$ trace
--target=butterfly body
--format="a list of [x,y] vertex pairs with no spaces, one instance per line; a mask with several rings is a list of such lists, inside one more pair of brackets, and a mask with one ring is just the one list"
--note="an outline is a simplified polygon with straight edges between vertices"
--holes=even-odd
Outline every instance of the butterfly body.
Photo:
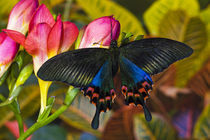
[[96,105],[96,112],[91,125],[94,129],[98,128],[99,122],[99,115],[101,111],[105,112],[112,107],[112,103],[115,96],[115,89],[113,79],[117,72],[120,72],[121,82],[121,92],[125,97],[125,103],[130,104],[141,105],[144,110],[146,120],[150,121],[152,117],[146,106],[145,101],[149,97],[149,93],[152,89],[153,82],[150,76],[161,72],[171,64],[176,61],[192,55],[192,49],[183,43],[169,39],[159,38],[153,38],[149,39],[143,39],[131,42],[118,47],[116,41],[111,41],[110,47],[109,49],[101,48],[91,48],[75,50],[60,54],[50,59],[42,66],[38,72],[38,75],[41,79],[51,81],[62,81],[80,88],[84,94],[90,98],[90,102]]

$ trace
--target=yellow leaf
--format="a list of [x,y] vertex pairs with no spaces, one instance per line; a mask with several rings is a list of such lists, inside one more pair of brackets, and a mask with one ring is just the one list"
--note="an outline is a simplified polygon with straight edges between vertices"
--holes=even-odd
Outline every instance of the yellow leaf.
[[146,140],[144,139],[153,140],[175,140],[177,139],[177,135],[173,128],[160,116],[156,114],[152,114],[153,118],[150,123],[145,120],[144,114],[141,113],[141,114],[136,115],[134,118],[134,132],[138,140]]
[[210,24],[210,5],[209,7],[201,11],[200,16],[203,21],[208,24]]
[[169,11],[164,17],[161,21],[161,25],[159,28],[159,35],[160,37],[164,37],[176,40],[185,43],[191,47],[194,51],[192,55],[190,57],[180,61],[176,63],[177,68],[176,69],[176,85],[180,87],[184,87],[187,83],[190,78],[197,72],[198,72],[203,65],[206,60],[208,55],[203,53],[209,52],[208,51],[210,50],[208,45],[207,44],[208,40],[206,26],[203,22],[199,17],[191,17],[187,15],[185,11],[180,10],[177,10],[173,11]]
[[149,30],[152,35],[156,35],[158,34],[158,30],[159,26],[163,26],[160,23],[163,18],[167,13],[170,10],[184,10],[190,17],[198,15],[199,13],[200,8],[197,0],[157,0],[157,1],[153,3],[149,9],[144,13],[144,20]]
[[76,0],[78,3],[91,18],[94,19],[104,16],[107,16],[114,15],[115,18],[120,21],[121,25],[121,31],[126,32],[131,32],[136,35],[143,34],[145,34],[145,32],[140,22],[133,14],[123,7],[112,1],[108,0]]

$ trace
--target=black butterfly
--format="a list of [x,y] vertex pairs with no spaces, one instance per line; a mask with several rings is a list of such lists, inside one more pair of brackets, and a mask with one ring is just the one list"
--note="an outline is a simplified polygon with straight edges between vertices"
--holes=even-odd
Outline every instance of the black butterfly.
[[152,117],[145,104],[146,100],[149,96],[148,92],[152,89],[152,80],[150,76],[161,72],[171,64],[178,60],[182,59],[191,55],[193,51],[192,49],[183,43],[165,38],[152,38],[148,39],[142,39],[125,44],[118,47],[116,41],[111,41],[110,49],[100,48],[90,48],[74,50],[60,54],[50,59],[42,65],[37,74],[42,79],[48,81],[61,81],[67,83],[76,87],[80,87],[84,94],[90,97],[90,102],[96,105],[96,112],[91,125],[94,129],[97,129],[99,124],[99,115],[101,111],[106,112],[107,109],[111,109],[115,94],[113,78],[119,70],[120,71],[121,81],[121,90],[125,97],[125,104],[131,104],[140,105],[143,107],[146,120],[151,121]]

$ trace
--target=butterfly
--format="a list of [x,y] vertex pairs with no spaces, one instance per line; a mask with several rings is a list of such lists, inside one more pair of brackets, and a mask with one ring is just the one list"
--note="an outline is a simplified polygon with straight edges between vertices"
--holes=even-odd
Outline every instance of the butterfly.
[[174,40],[163,38],[149,38],[134,41],[124,44],[118,47],[116,40],[112,40],[109,48],[88,48],[69,51],[58,55],[48,60],[42,65],[37,74],[40,78],[46,81],[61,81],[80,88],[84,95],[89,97],[91,103],[95,104],[96,108],[96,112],[91,124],[92,128],[97,129],[99,125],[99,118],[100,112],[110,110],[112,106],[113,101],[116,94],[113,79],[118,72],[120,73],[121,81],[121,91],[125,98],[125,103],[130,104],[141,105],[143,108],[146,120],[150,121],[152,118],[151,114],[146,105],[146,100],[149,96],[149,93],[152,89],[153,82],[150,76],[161,72],[174,62],[190,56],[193,52],[192,48],[183,43]]

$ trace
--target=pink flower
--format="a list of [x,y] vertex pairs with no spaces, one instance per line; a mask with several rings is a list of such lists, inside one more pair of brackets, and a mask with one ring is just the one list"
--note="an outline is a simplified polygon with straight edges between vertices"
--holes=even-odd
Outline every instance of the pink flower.
[[[30,20],[31,20],[31,14],[32,16],[38,6],[38,0],[22,0],[16,4],[12,10],[10,14],[8,23],[7,28],[13,30],[18,31],[24,34],[27,32]],[[4,33],[0,33],[0,78],[8,68],[12,62],[16,55],[18,51],[19,47],[20,46]]]
[[[113,16],[107,16],[103,17],[96,19],[90,23],[89,22],[88,26],[83,27],[82,30],[80,30],[79,36],[76,45],[76,49],[81,48],[97,47],[104,46],[109,46],[112,40],[117,40],[119,36],[120,32],[120,25],[119,21],[114,19]],[[112,33],[112,39],[111,38],[111,31]]]
[[50,12],[45,5],[41,5],[37,10],[32,19],[29,26],[29,32],[27,37],[25,39],[25,36],[19,32],[18,32],[11,30],[4,30],[7,34],[9,36],[14,40],[24,46],[25,50],[31,55],[33,56],[34,65],[34,69],[35,73],[36,73],[42,64],[50,58],[60,53],[68,50],[74,42],[76,39],[78,35],[78,29],[75,24],[68,21],[64,22],[61,21],[61,17],[59,15],[56,22]]
[[[12,30],[4,30],[7,34],[9,36],[14,40],[24,46],[25,50],[33,57],[34,70],[35,74],[36,74],[41,65],[50,58],[58,54],[68,50],[77,38],[79,32],[77,27],[75,24],[68,21],[64,22],[62,22],[60,15],[58,16],[56,22],[50,12],[45,5],[41,5],[33,16],[29,26],[29,32],[27,37],[25,37],[22,33]],[[42,81],[42,80],[38,78],[41,92],[41,108],[40,112],[42,113],[46,107],[47,95],[48,89],[51,84],[51,82]]]
[[0,78],[8,68],[12,62],[12,61],[16,55],[16,52],[17,54],[19,48],[17,43],[13,41],[10,37],[8,37],[5,33],[1,32],[0,35]]
[[7,24],[7,29],[15,30],[20,32],[24,34],[28,31],[28,29],[29,23],[33,14],[39,5],[38,0],[20,0],[14,7],[11,12],[9,17],[8,26]]
[[[10,121],[9,123],[9,121],[5,123],[5,125],[10,131],[10,133],[11,131],[13,135],[17,138],[19,138],[19,129],[17,121]],[[27,129],[27,127],[24,123],[24,133]],[[30,136],[30,137],[25,140],[30,140],[32,136]]]

